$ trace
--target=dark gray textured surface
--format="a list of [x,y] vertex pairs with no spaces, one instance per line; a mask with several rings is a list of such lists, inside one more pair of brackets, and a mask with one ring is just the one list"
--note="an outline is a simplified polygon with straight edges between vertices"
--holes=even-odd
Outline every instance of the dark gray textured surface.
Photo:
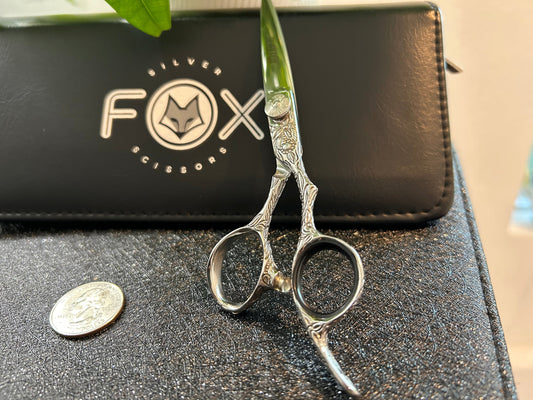
[[[221,311],[206,288],[205,268],[210,249],[231,227],[212,229],[172,226],[44,224],[1,224],[0,245],[0,323],[2,330],[0,345],[0,398],[247,398],[345,398],[319,358],[298,319],[291,298],[272,292],[246,313],[236,317]],[[359,250],[365,266],[366,284],[360,304],[334,329],[330,343],[344,369],[367,399],[444,398],[516,398],[516,393],[503,336],[484,259],[469,204],[458,175],[454,208],[444,219],[411,229],[322,229],[352,244]],[[48,315],[55,301],[67,290],[91,280],[107,280],[122,286],[128,302],[119,320],[105,331],[86,339],[70,340],[59,336],[48,326]],[[273,245],[282,267],[290,264],[290,247],[296,241],[296,227],[272,231]]]

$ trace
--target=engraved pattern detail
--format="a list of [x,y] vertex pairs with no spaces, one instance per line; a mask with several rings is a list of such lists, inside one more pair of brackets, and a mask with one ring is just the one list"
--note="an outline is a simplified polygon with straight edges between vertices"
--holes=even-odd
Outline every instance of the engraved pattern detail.
[[306,324],[308,324],[307,329],[308,333],[313,337],[319,337],[323,335],[327,329],[327,324],[326,324],[322,322],[315,322],[311,323],[307,321],[306,320]]
[[[269,124],[274,153],[278,160],[288,164],[296,164],[302,155],[302,150],[294,110],[291,110],[284,118],[277,120],[278,119],[269,118]],[[290,167],[286,169],[292,170]]]
[[278,201],[281,196],[285,187],[286,181],[288,176],[281,179],[275,176],[271,180],[271,185],[268,197],[262,209],[252,220],[248,225],[255,230],[258,231],[261,235],[266,237],[273,213]]
[[272,179],[271,186],[268,197],[262,209],[253,219],[248,225],[252,229],[258,233],[261,239],[263,247],[263,258],[262,275],[260,279],[260,283],[267,287],[285,291],[289,285],[289,278],[286,278],[278,269],[274,261],[272,250],[268,238],[268,230],[274,210],[285,187],[286,182],[290,174],[284,173],[281,178],[275,175]]
[[298,247],[299,250],[306,246],[312,239],[319,235],[319,234],[315,226],[313,210],[316,197],[318,193],[318,188],[311,182],[304,169],[300,160],[298,169],[301,173],[296,174],[296,178],[300,193],[300,197],[302,206],[302,221],[301,232]]
[[297,249],[301,249],[315,237],[318,235],[314,222],[313,209],[318,190],[308,177],[302,160],[303,154],[295,112],[292,108],[291,111],[283,118],[278,120],[269,117],[269,124],[274,153],[278,161],[283,164],[284,168],[292,173],[297,181],[302,205],[302,222],[301,233]]

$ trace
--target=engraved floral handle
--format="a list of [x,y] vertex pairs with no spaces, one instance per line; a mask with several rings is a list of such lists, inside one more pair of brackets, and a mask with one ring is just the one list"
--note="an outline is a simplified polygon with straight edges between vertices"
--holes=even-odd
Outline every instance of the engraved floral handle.
[[[264,291],[270,289],[286,292],[290,291],[290,279],[279,271],[274,261],[270,244],[268,240],[268,231],[273,212],[285,187],[289,175],[283,168],[278,168],[271,181],[270,191],[263,207],[248,225],[236,229],[222,238],[213,249],[210,255],[207,268],[208,284],[217,302],[227,311],[238,313],[244,311],[257,301]],[[261,242],[263,253],[262,269],[258,280],[254,289],[245,301],[236,303],[226,297],[223,290],[221,277],[224,259],[229,249],[238,238],[250,234],[257,234]]]
[[[356,302],[361,295],[364,279],[362,263],[359,255],[354,248],[347,243],[339,239],[321,234],[315,227],[314,218],[314,205],[318,190],[306,173],[303,161],[303,154],[297,121],[294,93],[281,91],[273,96],[271,103],[267,103],[265,110],[269,118],[269,124],[274,152],[278,161],[278,167],[288,171],[295,176],[300,194],[302,213],[302,222],[300,235],[292,267],[292,294],[302,319],[321,356],[337,382],[354,398],[358,398],[360,395],[351,380],[345,375],[328,346],[327,339],[327,332]],[[354,272],[355,281],[350,294],[343,304],[336,311],[329,313],[322,313],[318,312],[308,305],[302,294],[302,275],[307,262],[314,254],[325,250],[332,250],[347,257]]]

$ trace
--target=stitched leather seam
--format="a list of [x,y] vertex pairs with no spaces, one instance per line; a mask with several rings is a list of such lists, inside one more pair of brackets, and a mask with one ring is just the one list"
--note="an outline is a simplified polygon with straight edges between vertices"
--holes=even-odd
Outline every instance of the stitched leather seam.
[[494,294],[488,289],[492,287],[486,264],[486,260],[482,250],[482,246],[478,238],[479,236],[475,222],[470,202],[468,198],[464,179],[461,173],[457,173],[460,184],[462,188],[462,200],[470,233],[471,241],[476,260],[484,301],[486,308],[493,340],[497,360],[499,368],[500,377],[505,398],[512,399],[516,398],[514,387],[514,380],[506,347],[504,335],[496,305]]
[[[251,214],[222,213],[211,214],[207,213],[166,213],[144,212],[130,212],[126,211],[122,212],[87,212],[81,211],[79,212],[16,212],[0,213],[0,217],[77,217],[99,217],[103,218],[110,217],[159,217],[163,218],[168,217],[232,217],[239,218],[245,216],[254,216]],[[344,214],[315,214],[315,217],[325,217],[329,218],[334,217],[338,218],[351,217],[367,217],[390,216],[416,216],[422,214],[429,214],[430,212],[407,212],[403,213],[384,213],[380,214],[368,213]],[[291,213],[276,213],[275,216],[288,217],[300,217],[299,213],[295,214]]]
[[440,108],[441,124],[443,143],[443,147],[445,162],[445,174],[443,182],[442,193],[440,200],[434,207],[435,208],[440,207],[444,200],[451,193],[450,189],[454,186],[451,178],[453,169],[451,155],[451,147],[449,131],[449,122],[447,108],[447,100],[445,84],[445,75],[442,38],[440,22],[440,16],[438,8],[434,8],[435,34],[435,53],[438,77],[440,101]]
[[[428,209],[403,211],[399,210],[390,210],[386,211],[378,210],[370,212],[343,212],[314,214],[318,217],[356,218],[403,217],[429,216],[441,208],[443,203],[452,194],[453,182],[451,151],[451,145],[449,135],[449,124],[446,99],[444,62],[439,10],[435,5],[429,3],[434,12],[435,55],[437,78],[439,89],[439,110],[443,143],[444,164],[445,172],[442,185],[441,195],[437,203]],[[165,212],[136,212],[132,211],[108,212],[97,212],[85,211],[73,212],[69,211],[61,212],[33,212],[18,211],[4,213],[0,212],[0,217],[87,217],[98,217],[102,218],[111,217],[158,217],[162,218],[169,217],[242,217],[249,214],[229,213],[187,213]],[[294,214],[288,214],[276,213],[277,216],[298,217],[300,213]]]
[[415,213],[419,215],[432,213],[436,209],[440,208],[444,201],[450,195],[453,184],[452,179],[451,146],[449,134],[449,123],[447,109],[447,102],[445,86],[445,77],[444,62],[441,31],[440,26],[440,16],[438,8],[434,4],[428,3],[434,10],[435,55],[437,78],[439,89],[439,102],[440,104],[439,111],[441,122],[441,128],[442,136],[445,174],[443,180],[441,194],[439,200],[432,208]]

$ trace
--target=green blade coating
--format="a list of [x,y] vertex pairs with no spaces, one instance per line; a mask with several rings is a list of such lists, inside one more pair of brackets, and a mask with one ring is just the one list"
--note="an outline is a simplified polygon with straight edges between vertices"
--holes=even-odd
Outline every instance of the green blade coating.
[[273,93],[284,91],[294,92],[294,88],[290,64],[283,35],[277,14],[271,0],[262,0],[260,21],[261,29],[261,41],[262,59],[263,79],[266,101],[268,102]]

